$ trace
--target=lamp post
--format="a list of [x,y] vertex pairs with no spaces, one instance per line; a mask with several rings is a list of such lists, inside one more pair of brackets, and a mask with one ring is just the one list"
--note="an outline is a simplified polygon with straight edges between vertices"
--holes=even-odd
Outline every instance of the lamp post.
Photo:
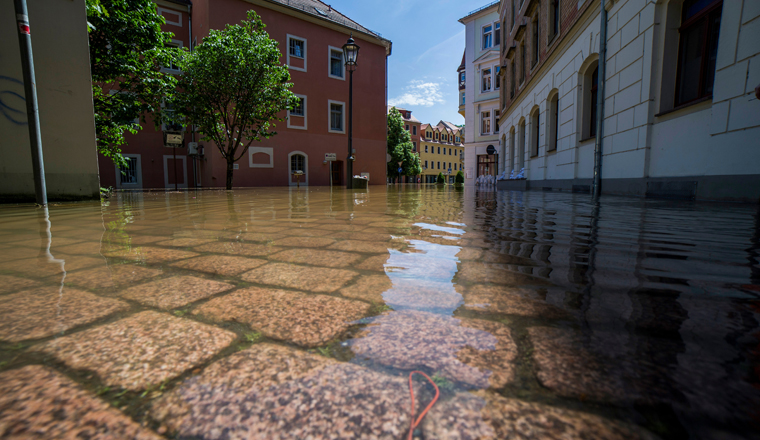
[[348,122],[348,146],[347,169],[347,189],[353,189],[353,163],[354,157],[352,145],[352,100],[353,78],[353,74],[356,69],[359,47],[354,41],[351,35],[346,44],[342,45],[346,69],[349,71],[349,107],[348,111],[349,115]]

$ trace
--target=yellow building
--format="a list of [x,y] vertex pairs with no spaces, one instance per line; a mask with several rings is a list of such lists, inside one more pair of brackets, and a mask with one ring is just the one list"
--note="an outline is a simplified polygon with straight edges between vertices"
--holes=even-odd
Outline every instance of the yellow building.
[[449,122],[441,121],[437,125],[425,124],[420,125],[420,144],[419,151],[423,183],[435,183],[439,173],[443,173],[448,183],[453,183],[456,173],[463,169],[464,150],[462,140],[461,128]]

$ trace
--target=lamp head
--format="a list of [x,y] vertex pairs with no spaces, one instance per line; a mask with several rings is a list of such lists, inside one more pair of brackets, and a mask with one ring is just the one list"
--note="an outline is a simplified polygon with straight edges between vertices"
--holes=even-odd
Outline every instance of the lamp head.
[[342,46],[343,50],[345,65],[350,72],[356,69],[359,49],[360,47],[356,44],[351,35],[347,42]]

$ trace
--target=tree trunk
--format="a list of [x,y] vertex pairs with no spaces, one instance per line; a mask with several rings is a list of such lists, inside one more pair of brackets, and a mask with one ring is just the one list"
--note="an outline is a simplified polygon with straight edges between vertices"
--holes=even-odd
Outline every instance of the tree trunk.
[[227,164],[226,183],[226,187],[227,191],[232,189],[233,171],[234,159],[232,155],[231,154],[227,159]]

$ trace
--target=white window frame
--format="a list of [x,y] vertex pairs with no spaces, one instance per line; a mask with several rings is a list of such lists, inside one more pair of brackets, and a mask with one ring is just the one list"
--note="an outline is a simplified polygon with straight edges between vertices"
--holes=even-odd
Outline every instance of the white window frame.
[[[294,70],[306,72],[307,70],[307,62],[308,44],[307,39],[293,35],[287,33],[286,44],[287,63],[290,70]],[[299,40],[303,42],[303,57],[301,58],[294,56],[292,57],[296,58],[303,59],[304,63],[304,68],[296,67],[292,66],[290,61],[291,57],[290,50],[290,42],[292,39]]]
[[[173,184],[169,184],[169,174],[168,159],[175,159],[175,155],[163,155],[163,160],[164,178],[165,188],[169,189],[173,189],[175,185]],[[181,160],[182,162],[181,168],[182,166],[183,184],[177,184],[177,188],[188,188],[187,171],[187,157],[184,155],[176,155],[176,160]],[[173,166],[171,170],[173,177]]]
[[[332,46],[328,46],[328,77],[331,78],[340,80],[345,81],[346,77],[345,61],[343,57],[343,52],[342,48]],[[342,70],[343,76],[336,76],[332,74],[331,66],[332,56],[333,51],[340,52],[341,54],[341,61],[343,68]]]
[[[480,127],[481,135],[488,135],[492,134],[491,129],[492,117],[493,111],[491,110],[487,110],[485,111],[481,111],[480,116]],[[488,122],[489,127],[487,128],[490,129],[486,132],[483,130],[484,126],[484,122]],[[484,114],[488,113],[488,115],[487,116]]]
[[[273,159],[273,147],[249,147],[248,151],[249,161],[249,168],[274,168]],[[264,154],[268,155],[269,159],[269,164],[257,164],[253,163],[252,159],[255,154]]]
[[304,117],[304,122],[303,126],[291,125],[291,114],[289,109],[287,112],[288,117],[287,122],[287,127],[293,129],[306,130],[308,126],[308,116],[307,99],[307,95],[302,95],[296,94],[297,97],[301,99],[301,101],[304,113],[303,115],[292,115],[298,117]]
[[141,190],[142,186],[141,154],[121,154],[125,157],[136,158],[136,167],[135,174],[137,178],[137,183],[121,183],[121,171],[118,164],[114,164],[116,172],[116,189],[128,189],[132,188]]
[[[161,66],[160,72],[175,74],[181,73],[181,69],[174,69]],[[183,41],[179,40],[172,39],[170,44],[165,45],[168,47],[176,47],[180,49],[183,47]]]
[[[327,112],[328,116],[327,120],[328,124],[327,127],[329,133],[342,134],[346,134],[346,106],[345,102],[333,100],[328,100],[327,106],[328,106]],[[331,104],[338,104],[342,105],[343,110],[342,111],[342,130],[338,131],[331,128]]]
[[[163,16],[165,20],[165,24],[177,26],[182,28],[182,14],[181,12],[161,7],[157,7],[157,14]],[[170,21],[168,16],[163,13],[167,13],[177,16],[178,20],[176,21]]]
[[[488,23],[482,26],[481,27],[481,44],[482,50],[486,50],[491,48],[494,47],[494,28],[493,23]],[[491,35],[490,36],[491,45],[486,47],[484,43],[485,43],[485,39],[487,35]],[[486,32],[485,28],[488,27],[489,25],[492,29],[488,32]]]
[[[493,91],[493,67],[490,66],[485,68],[481,69],[481,93],[488,93]],[[484,80],[488,77],[488,83],[490,87],[487,89],[484,88]],[[486,77],[486,70],[491,71]]]
[[308,182],[309,174],[308,154],[302,151],[293,151],[288,154],[288,177],[289,186],[296,186],[299,182],[292,182],[292,156],[298,154],[304,156],[304,166],[305,170],[304,175],[304,181],[299,183],[308,186]]

